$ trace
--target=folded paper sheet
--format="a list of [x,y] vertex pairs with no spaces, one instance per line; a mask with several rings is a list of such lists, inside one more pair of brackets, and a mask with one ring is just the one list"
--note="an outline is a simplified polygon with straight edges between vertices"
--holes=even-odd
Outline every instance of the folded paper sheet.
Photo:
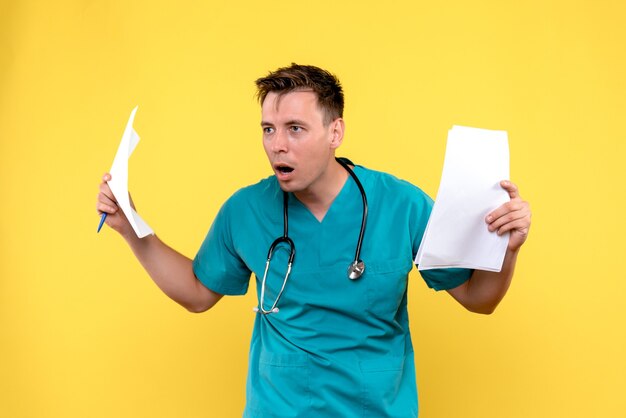
[[499,185],[500,181],[509,178],[509,153],[507,132],[455,126],[449,132],[443,171],[437,197],[415,260],[419,270],[439,268],[460,267],[500,272],[508,241],[508,234],[499,236],[494,232],[489,232],[485,220],[488,213],[509,200],[508,193]]
[[128,191],[128,161],[140,139],[133,127],[133,123],[137,108],[136,106],[132,111],[111,168],[110,173],[112,177],[108,184],[118,203],[118,205],[123,211],[138,237],[142,238],[153,233],[153,231],[143,220],[131,206]]

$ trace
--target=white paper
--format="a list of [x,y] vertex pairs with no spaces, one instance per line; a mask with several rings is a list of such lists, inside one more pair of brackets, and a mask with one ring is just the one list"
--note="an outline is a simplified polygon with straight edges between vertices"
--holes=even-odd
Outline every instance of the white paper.
[[509,194],[500,186],[499,181],[509,179],[509,153],[507,132],[458,126],[454,126],[449,132],[443,171],[438,193],[421,243],[415,261],[419,270],[457,267],[477,269],[497,272],[501,270],[509,238],[508,233],[501,236],[489,231],[485,219],[488,213],[509,200]]
[[154,233],[153,231],[131,206],[128,191],[128,160],[139,142],[140,138],[133,127],[134,118],[138,107],[135,107],[132,111],[128,121],[119,146],[110,171],[111,176],[111,180],[107,182],[111,190],[117,201],[118,205],[123,211],[130,223],[137,236],[141,238]]

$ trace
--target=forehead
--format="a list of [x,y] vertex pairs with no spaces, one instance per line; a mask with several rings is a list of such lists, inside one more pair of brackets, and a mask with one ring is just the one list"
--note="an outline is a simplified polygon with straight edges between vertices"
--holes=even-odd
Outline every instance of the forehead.
[[294,91],[284,94],[279,94],[275,92],[268,93],[262,105],[262,117],[263,121],[281,122],[282,121],[295,120],[322,121],[322,112],[318,105],[317,95],[311,91]]

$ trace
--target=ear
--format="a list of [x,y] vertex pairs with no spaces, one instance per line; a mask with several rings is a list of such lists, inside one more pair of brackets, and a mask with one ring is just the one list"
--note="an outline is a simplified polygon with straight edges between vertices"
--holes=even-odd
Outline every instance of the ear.
[[329,131],[330,135],[330,143],[331,149],[336,149],[342,144],[345,130],[345,124],[343,118],[338,118],[330,123]]

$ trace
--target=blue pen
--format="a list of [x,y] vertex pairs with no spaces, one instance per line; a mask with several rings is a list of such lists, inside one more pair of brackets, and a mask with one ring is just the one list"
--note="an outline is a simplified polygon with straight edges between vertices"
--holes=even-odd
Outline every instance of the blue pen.
[[104,223],[107,216],[107,213],[102,213],[100,222],[97,229],[97,233],[99,233]]

